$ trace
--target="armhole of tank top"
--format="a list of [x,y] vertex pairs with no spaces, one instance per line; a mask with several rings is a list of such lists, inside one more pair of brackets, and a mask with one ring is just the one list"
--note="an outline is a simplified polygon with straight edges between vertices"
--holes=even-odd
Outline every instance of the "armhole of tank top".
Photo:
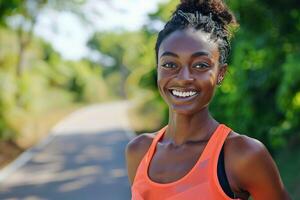
[[140,170],[143,170],[141,169],[143,162],[144,164],[149,153],[151,147],[154,141],[154,138],[153,141],[151,143],[149,147],[143,156],[139,163],[134,177],[133,182],[131,186],[132,188],[133,186],[136,181],[137,177],[139,173],[144,173]]
[[[236,199],[234,192],[233,194],[234,196],[232,197],[230,196],[224,191],[222,186],[219,180],[218,175],[218,170],[219,158],[223,147],[226,139],[229,134],[231,130],[230,128],[225,125],[222,128],[222,134],[218,137],[222,137],[223,141],[223,143],[222,144],[218,144],[217,147],[213,161],[213,175],[212,177],[213,181],[217,187],[219,191],[226,200],[231,200]],[[224,133],[225,131],[229,133],[225,135],[227,136],[225,137],[224,134],[226,133]],[[224,140],[224,136],[225,138]],[[225,167],[225,165],[223,166]],[[224,169],[225,172],[225,168]]]
[[[147,161],[147,158],[151,157],[149,156],[152,152],[154,147],[155,147],[154,145],[156,144],[158,139],[160,138],[160,134],[162,134],[162,130],[165,130],[165,126],[164,128],[157,132],[154,137],[150,145],[140,162],[137,168],[136,172],[132,185],[133,186],[134,184],[138,173],[142,173],[143,175],[147,175],[147,171],[140,171],[142,170],[146,170],[148,169],[148,165],[147,167],[149,161]],[[143,162],[146,166],[145,167],[145,169],[141,169]]]
[[235,197],[235,195],[231,188],[229,183],[228,180],[225,169],[224,151],[224,143],[221,150],[221,151],[219,155],[218,161],[217,172],[218,179],[221,186],[223,190],[227,196],[234,199]]
[[138,173],[143,173],[141,170],[142,165],[146,158],[150,147],[148,149],[141,160],[140,161],[137,168],[133,181],[132,185],[131,186],[132,188],[133,186],[136,181]]

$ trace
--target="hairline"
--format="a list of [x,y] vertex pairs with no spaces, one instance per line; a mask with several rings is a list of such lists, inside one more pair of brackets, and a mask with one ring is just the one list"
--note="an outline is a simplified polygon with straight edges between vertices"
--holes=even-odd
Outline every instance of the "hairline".
[[[159,45],[156,50],[156,65],[158,65],[159,57],[159,50],[163,42],[168,38],[174,33],[178,31],[188,31],[186,30],[190,29],[194,32],[201,32],[199,33],[207,35],[207,42],[210,42],[215,44],[217,49],[219,53],[219,57],[218,61],[219,65],[223,65],[227,63],[226,62],[224,63],[220,62],[221,54],[220,48],[220,44],[222,41],[222,39],[218,37],[214,38],[212,38],[213,34],[213,32],[207,32],[200,28],[198,29],[194,26],[188,25],[188,26],[181,28],[183,27],[178,27],[178,29],[176,29],[165,36],[161,41]],[[163,28],[162,31],[164,30]]]

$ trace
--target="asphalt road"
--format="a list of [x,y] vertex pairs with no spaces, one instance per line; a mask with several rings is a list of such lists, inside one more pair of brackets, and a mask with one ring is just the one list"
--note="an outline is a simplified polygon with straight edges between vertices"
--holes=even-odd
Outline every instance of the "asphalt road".
[[0,172],[0,200],[43,200],[47,199],[54,200],[126,200],[131,198],[130,190],[125,162],[124,152],[125,146],[133,134],[128,124],[126,112],[131,104],[125,101],[91,106],[82,109],[72,114],[54,128],[46,139],[36,146],[26,152],[9,166]]

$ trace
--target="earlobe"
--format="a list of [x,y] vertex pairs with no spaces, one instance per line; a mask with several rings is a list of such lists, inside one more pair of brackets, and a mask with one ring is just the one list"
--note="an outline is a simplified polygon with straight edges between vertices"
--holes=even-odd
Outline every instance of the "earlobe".
[[217,78],[218,76],[217,81],[217,85],[220,85],[223,80],[227,70],[227,66],[228,66],[226,62],[225,64],[223,64],[219,66],[219,72]]

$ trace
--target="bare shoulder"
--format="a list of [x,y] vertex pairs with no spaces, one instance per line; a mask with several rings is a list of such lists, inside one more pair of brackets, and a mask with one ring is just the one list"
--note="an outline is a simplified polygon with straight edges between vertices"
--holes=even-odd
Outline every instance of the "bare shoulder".
[[155,136],[155,133],[144,133],[135,137],[128,142],[126,146],[126,153],[138,155],[136,154],[145,154],[148,149],[150,146]]
[[253,167],[253,162],[256,163],[260,160],[264,159],[264,157],[271,157],[268,152],[264,144],[258,140],[242,134],[236,133],[238,132],[231,131],[226,140],[224,144],[224,149],[225,161],[231,181],[236,189],[242,188],[245,189],[245,187],[242,178],[246,169],[248,172],[248,167],[251,171],[251,167]]
[[234,172],[234,175],[239,176],[234,178],[242,183],[244,181],[239,177],[244,177],[245,171],[250,172],[252,171],[256,173],[260,170],[264,170],[268,168],[268,167],[272,167],[277,169],[274,161],[266,147],[262,142],[256,139],[243,134],[235,133],[237,132],[232,131],[227,138],[225,142],[225,153],[227,163],[235,163],[230,165],[230,169]]
[[266,156],[266,154],[269,154],[268,150],[262,142],[254,138],[252,138],[246,135],[240,134],[236,132],[232,131],[227,138],[225,142],[226,150],[226,152],[230,154],[230,157],[236,160],[237,161],[248,161],[246,160],[251,158],[253,158],[252,159]]
[[224,145],[224,149],[226,170],[229,174],[233,188],[238,191],[245,191],[249,192],[254,199],[288,199],[288,196],[284,188],[277,166],[265,145],[257,139],[241,134],[232,131],[227,138]]
[[128,177],[131,185],[132,185],[137,169],[142,159],[148,150],[156,134],[157,133],[144,133],[137,136],[130,140],[126,146],[125,153],[126,161],[127,165]]

